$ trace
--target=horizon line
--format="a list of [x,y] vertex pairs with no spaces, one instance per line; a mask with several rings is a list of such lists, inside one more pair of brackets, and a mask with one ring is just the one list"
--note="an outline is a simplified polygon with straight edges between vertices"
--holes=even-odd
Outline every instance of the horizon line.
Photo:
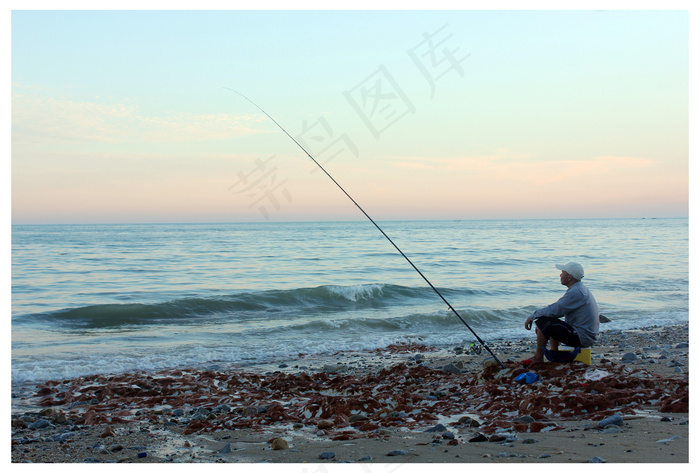
[[[62,225],[214,225],[237,224],[284,224],[307,223],[351,223],[370,222],[365,218],[337,220],[312,220],[256,221],[245,220],[239,221],[206,221],[200,222],[188,221],[137,222],[133,221],[113,222],[64,222],[42,223],[21,223],[11,222],[11,226],[39,226]],[[689,215],[682,216],[640,217],[528,217],[506,218],[445,218],[423,219],[374,219],[383,222],[449,222],[472,221],[513,221],[558,220],[562,221],[569,220],[653,220],[680,219],[689,219]]]

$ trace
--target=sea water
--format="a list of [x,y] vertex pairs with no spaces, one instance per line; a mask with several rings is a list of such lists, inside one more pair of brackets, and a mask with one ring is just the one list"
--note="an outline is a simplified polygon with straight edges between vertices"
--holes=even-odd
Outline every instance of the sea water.
[[[12,380],[16,383],[94,374],[179,367],[206,367],[216,363],[247,364],[297,359],[300,353],[311,355],[382,348],[390,344],[415,341],[440,347],[474,343],[474,336],[413,267],[369,221],[354,222],[89,225],[17,225],[12,227]],[[623,329],[688,322],[689,310],[689,219],[588,219],[576,220],[440,221],[379,222],[380,226],[471,327],[485,342],[534,336],[523,328],[524,319],[538,308],[555,301],[565,292],[554,264],[578,261],[585,267],[585,282],[597,299],[601,313],[612,320],[600,329]]]

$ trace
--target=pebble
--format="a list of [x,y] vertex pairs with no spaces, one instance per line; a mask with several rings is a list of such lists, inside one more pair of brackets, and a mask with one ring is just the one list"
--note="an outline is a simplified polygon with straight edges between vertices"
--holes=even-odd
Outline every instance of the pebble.
[[277,450],[288,449],[289,447],[287,441],[281,438],[275,438],[271,441],[271,445],[273,450]]
[[366,455],[357,460],[359,462],[368,462],[372,460],[373,459],[371,455]]
[[480,425],[479,422],[472,418],[467,416],[463,416],[457,421],[460,423],[467,424],[467,427],[477,427]]
[[399,456],[406,455],[409,453],[405,450],[393,450],[389,452],[388,451],[387,456]]
[[607,426],[608,425],[615,425],[622,426],[623,424],[623,418],[619,415],[621,414],[616,413],[598,422],[598,426],[599,428],[603,428]]
[[458,367],[451,363],[448,364],[444,366],[443,365],[442,371],[449,373],[457,374],[461,374],[462,370],[458,368]]
[[34,430],[46,428],[50,426],[51,426],[51,424],[48,420],[44,419],[40,419],[30,424],[29,424],[28,428]]
[[606,463],[605,459],[601,458],[596,456],[597,457],[593,457],[589,462],[590,463]]
[[322,419],[317,424],[317,428],[320,429],[329,429],[333,427],[334,423],[330,420]]
[[437,425],[426,430],[424,431],[427,432],[443,432],[447,431],[447,428],[442,424],[437,424]]
[[532,416],[528,415],[522,415],[524,416],[520,416],[513,419],[513,422],[517,424],[529,424],[535,422],[535,420]]
[[333,452],[327,451],[329,452],[323,452],[317,457],[320,459],[331,459],[335,457],[337,455]]
[[232,449],[232,447],[231,443],[228,443],[217,452],[220,454],[224,454],[231,453]]
[[629,353],[625,353],[622,357],[622,361],[623,363],[628,362],[630,362],[638,360],[638,359],[637,355],[631,352],[627,352]]
[[479,434],[469,440],[469,442],[483,442],[488,441],[488,437],[487,437],[483,434],[479,433]]
[[57,433],[45,438],[44,442],[57,442],[61,441],[61,435],[63,434]]
[[207,417],[211,412],[210,410],[205,407],[200,407],[194,410],[195,417],[196,416]]

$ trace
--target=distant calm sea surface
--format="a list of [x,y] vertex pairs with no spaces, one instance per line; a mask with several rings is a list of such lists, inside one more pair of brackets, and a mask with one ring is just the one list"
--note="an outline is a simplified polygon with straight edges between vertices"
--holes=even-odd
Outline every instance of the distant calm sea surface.
[[[379,348],[420,337],[424,344],[442,346],[474,342],[474,337],[370,222],[333,223],[145,224],[123,225],[20,225],[12,227],[12,381],[23,382],[134,370],[208,366],[215,363],[251,363],[295,359],[299,353],[316,354]],[[597,299],[601,313],[613,320],[603,330],[688,322],[689,311],[689,219],[606,219],[588,220],[434,221],[386,222],[378,223],[488,345],[490,340],[533,336],[522,327],[525,316],[557,299],[565,292],[554,264],[577,260],[585,267],[585,281]]]

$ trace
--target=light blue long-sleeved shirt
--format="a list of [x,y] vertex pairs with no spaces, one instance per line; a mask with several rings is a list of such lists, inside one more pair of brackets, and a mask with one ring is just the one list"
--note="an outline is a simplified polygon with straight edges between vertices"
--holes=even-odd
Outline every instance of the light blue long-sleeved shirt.
[[575,328],[583,346],[591,346],[597,339],[599,328],[599,315],[597,303],[590,291],[583,283],[579,281],[571,286],[561,298],[556,302],[536,311],[528,317],[531,321],[539,317],[547,316],[561,318],[563,316],[565,321]]

